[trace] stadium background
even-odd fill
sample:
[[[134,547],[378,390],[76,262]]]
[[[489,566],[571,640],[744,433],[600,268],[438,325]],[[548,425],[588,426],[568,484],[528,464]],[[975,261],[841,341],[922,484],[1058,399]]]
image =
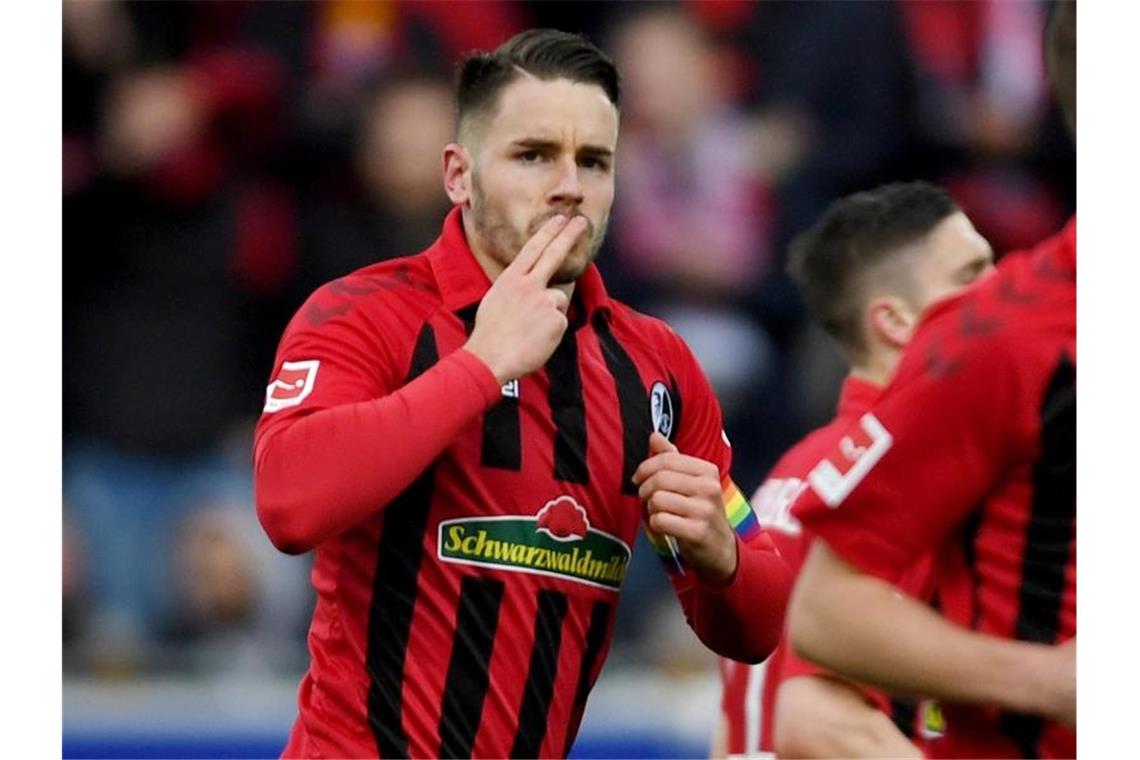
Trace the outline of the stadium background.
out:
[[[537,24],[584,32],[616,58],[624,80],[617,202],[600,264],[612,294],[666,319],[690,342],[717,388],[736,453],[734,476],[752,490],[783,447],[829,416],[844,367],[826,341],[807,323],[782,267],[788,241],[838,196],[888,180],[921,178],[945,184],[1000,254],[1057,230],[1075,205],[1075,156],[1047,92],[1039,44],[1048,6],[1034,2],[686,2],[670,4],[579,2],[69,2],[63,3],[63,555],[64,755],[247,756],[277,753],[292,720],[311,600],[306,560],[277,555],[260,532],[251,508],[249,444],[277,340],[289,316],[312,287],[374,260],[417,251],[434,239],[447,204],[440,185],[440,149],[451,134],[449,80],[456,57]],[[614,649],[587,710],[576,756],[690,756],[704,753],[717,706],[714,661],[689,632],[651,554],[641,546],[622,597]]]

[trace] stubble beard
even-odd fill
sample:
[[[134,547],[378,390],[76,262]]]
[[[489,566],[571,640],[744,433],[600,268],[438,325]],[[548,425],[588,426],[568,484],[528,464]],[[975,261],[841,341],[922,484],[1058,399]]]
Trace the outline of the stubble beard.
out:
[[[544,223],[559,212],[555,210],[531,220],[526,230],[519,230],[511,225],[501,207],[489,202],[477,177],[472,177],[472,216],[475,229],[487,248],[487,254],[504,267],[511,263],[523,247]],[[609,215],[608,211],[601,223],[600,230],[596,231],[592,222],[587,218],[587,228],[568,254],[562,266],[555,272],[549,283],[553,285],[569,284],[578,280],[598,255],[608,229]],[[587,241],[588,248],[585,254],[579,254],[583,241]]]

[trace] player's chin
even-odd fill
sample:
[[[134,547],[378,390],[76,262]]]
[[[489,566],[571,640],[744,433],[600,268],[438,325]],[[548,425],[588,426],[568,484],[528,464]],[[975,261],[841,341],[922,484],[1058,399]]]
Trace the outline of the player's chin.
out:
[[[588,246],[580,248],[576,245],[561,266],[551,278],[550,284],[557,285],[569,284],[577,281],[585,272],[589,265],[593,261],[595,254]]]

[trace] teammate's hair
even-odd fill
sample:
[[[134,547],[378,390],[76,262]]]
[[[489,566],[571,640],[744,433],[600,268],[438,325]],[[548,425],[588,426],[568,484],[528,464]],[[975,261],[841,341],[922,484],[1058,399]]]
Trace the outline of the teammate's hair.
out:
[[[525,73],[545,81],[564,78],[574,82],[600,86],[614,107],[618,107],[620,98],[620,79],[613,61],[583,36],[552,29],[532,29],[517,34],[490,53],[478,51],[467,56],[458,63],[456,82],[457,123],[461,131],[471,119],[484,116],[494,111],[500,93],[506,86]]]
[[[1076,52],[1076,0],[1060,0],[1055,2],[1046,32],[1045,47],[1047,71],[1054,95],[1070,131],[1075,137],[1076,131],[1077,105],[1076,87],[1077,69]]]
[[[858,361],[866,350],[862,336],[864,303],[871,280],[901,275],[899,288],[906,288],[910,282],[906,270],[894,273],[884,266],[911,244],[920,240],[942,221],[960,209],[943,189],[927,183],[917,182],[893,183],[836,200],[812,227],[795,238],[791,244],[787,271],[795,283],[810,314],[834,337],[851,360]]]

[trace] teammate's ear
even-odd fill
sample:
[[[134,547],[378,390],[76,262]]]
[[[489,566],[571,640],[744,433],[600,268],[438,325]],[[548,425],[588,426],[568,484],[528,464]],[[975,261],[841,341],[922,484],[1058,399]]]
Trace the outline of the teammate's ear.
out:
[[[450,143],[444,148],[443,157],[443,176],[446,193],[454,205],[464,205],[468,203],[471,197],[471,173],[472,161],[469,152],[461,145],[457,143]]]
[[[902,299],[894,296],[884,296],[873,299],[868,305],[867,314],[869,327],[881,340],[897,348],[901,348],[908,342],[917,323],[917,316]]]

